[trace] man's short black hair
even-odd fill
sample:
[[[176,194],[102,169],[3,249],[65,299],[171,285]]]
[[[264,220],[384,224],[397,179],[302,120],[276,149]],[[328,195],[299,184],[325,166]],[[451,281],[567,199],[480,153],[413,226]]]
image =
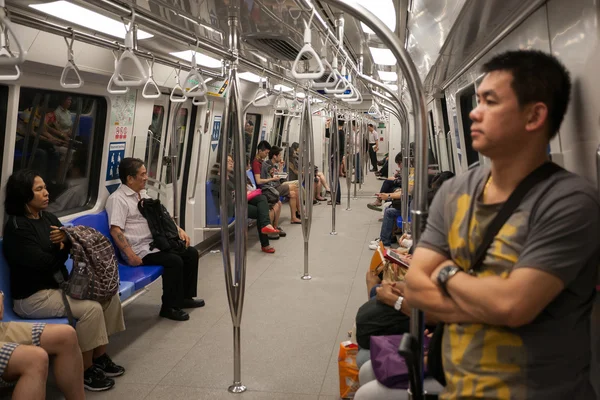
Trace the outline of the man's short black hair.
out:
[[[279,155],[280,154],[282,149],[280,147],[276,146],[272,146],[270,150],[269,151],[269,160],[270,160],[274,157]]]
[[[291,146],[291,148],[295,150],[299,148],[299,143],[297,142],[293,142]]]
[[[395,157],[395,163],[397,164],[401,164],[402,160],[402,153],[400,152],[398,152]]]
[[[264,140],[260,141],[257,146],[258,151],[270,150],[271,148],[271,146],[268,141]]]
[[[374,128],[374,126],[371,122],[370,124],[369,122],[368,127]]]
[[[252,120],[248,120],[246,123],[251,126],[254,126],[254,124]]]
[[[122,183],[125,184],[127,183],[127,177],[129,176],[136,177],[139,169],[145,164],[141,159],[128,157],[122,159],[119,165],[119,177]]]
[[[339,116],[338,119],[338,127],[339,127],[343,126],[345,122],[342,116]]]
[[[550,139],[557,134],[565,115],[569,103],[571,83],[568,71],[558,59],[550,54],[535,50],[519,50],[517,51],[509,51],[499,54],[483,65],[482,69],[484,73],[496,71],[510,71],[513,77],[511,86],[521,107],[534,102],[542,102],[548,107],[548,123]]]

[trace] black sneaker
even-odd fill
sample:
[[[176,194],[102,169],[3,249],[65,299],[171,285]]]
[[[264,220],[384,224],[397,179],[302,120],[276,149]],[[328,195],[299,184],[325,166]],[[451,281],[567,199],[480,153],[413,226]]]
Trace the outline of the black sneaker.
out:
[[[101,356],[93,361],[94,365],[100,369],[108,377],[116,377],[120,376],[124,374],[125,370],[122,366],[116,365],[106,353]]]
[[[89,391],[96,392],[105,391],[111,389],[115,383],[113,379],[107,378],[103,371],[99,369],[96,365],[93,365],[84,371],[84,388]]]

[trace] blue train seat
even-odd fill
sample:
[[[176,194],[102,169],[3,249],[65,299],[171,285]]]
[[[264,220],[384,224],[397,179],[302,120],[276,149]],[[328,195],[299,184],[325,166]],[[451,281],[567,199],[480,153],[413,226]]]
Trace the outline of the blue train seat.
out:
[[[215,203],[215,199],[212,192],[213,182],[209,180],[206,183],[206,220],[206,226],[220,226],[221,222],[220,217],[220,210],[219,206]],[[230,217],[227,224],[231,224],[235,219],[234,217]]]
[[[68,324],[68,319],[66,318],[33,319],[24,319],[18,316],[13,310],[13,303],[10,285],[10,272],[8,264],[5,259],[2,250],[1,252],[2,244],[2,239],[0,239],[0,288],[4,293],[4,313],[2,321],[7,322],[15,321],[18,322],[30,322],[28,323],[40,322],[56,324]]]
[[[157,279],[162,275],[163,270],[163,266],[143,266],[133,267],[126,264],[125,260],[123,260],[111,237],[108,222],[108,216],[106,210],[96,214],[90,214],[79,217],[70,222],[74,225],[85,225],[93,228],[105,235],[111,242],[115,248],[115,252],[119,263],[119,273],[121,282],[131,282],[134,291],[140,290]],[[124,287],[120,288],[120,293],[126,293],[131,292],[131,285],[125,283]],[[124,300],[126,297],[122,294],[120,299]]]
[[[254,186],[254,187],[258,187],[256,183],[255,177],[253,172],[250,168],[246,173],[248,178]]]

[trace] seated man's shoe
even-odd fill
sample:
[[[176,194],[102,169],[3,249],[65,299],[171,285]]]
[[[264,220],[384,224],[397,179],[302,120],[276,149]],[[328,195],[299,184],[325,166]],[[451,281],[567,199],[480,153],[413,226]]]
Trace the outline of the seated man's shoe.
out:
[[[197,308],[204,307],[206,302],[202,299],[195,299],[191,298],[189,299],[184,299],[182,304],[182,308]]]
[[[101,356],[93,360],[93,364],[101,370],[103,371],[106,376],[111,378],[120,376],[124,374],[125,370],[122,366],[116,365],[106,353]]]
[[[93,365],[84,371],[84,388],[89,391],[96,392],[105,391],[111,389],[115,383],[113,379],[107,378],[103,371],[99,369],[96,365]]]
[[[161,317],[177,321],[185,321],[189,320],[189,314],[182,310],[182,309],[167,307],[162,306],[159,314]]]
[[[287,234],[281,227],[277,227],[278,231],[279,231],[278,236],[281,237],[286,237],[287,235]]]

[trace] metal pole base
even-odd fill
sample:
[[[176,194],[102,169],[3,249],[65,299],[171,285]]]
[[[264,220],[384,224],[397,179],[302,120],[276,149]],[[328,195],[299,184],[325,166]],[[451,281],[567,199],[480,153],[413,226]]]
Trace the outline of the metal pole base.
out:
[[[304,280],[310,280],[313,278],[310,275],[306,274],[302,276],[301,279]]]
[[[336,231],[332,231],[331,233],[330,231],[330,235],[337,235],[337,232]]]
[[[242,393],[246,391],[247,389],[248,388],[240,383],[242,382],[235,382],[234,384],[228,387],[228,391],[231,393]]]
[[[349,207],[345,209],[347,210],[345,211],[350,211],[353,209]]]

